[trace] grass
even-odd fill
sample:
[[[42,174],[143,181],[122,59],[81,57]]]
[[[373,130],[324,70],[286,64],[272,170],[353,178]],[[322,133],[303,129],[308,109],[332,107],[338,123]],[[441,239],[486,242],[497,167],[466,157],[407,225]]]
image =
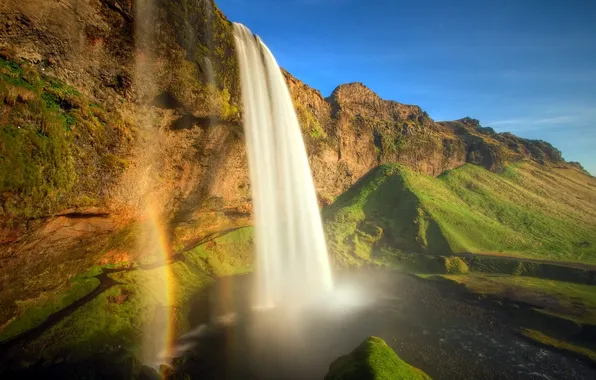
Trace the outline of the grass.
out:
[[[466,286],[470,291],[480,294],[486,294],[506,297],[513,300],[528,303],[550,314],[569,319],[581,324],[587,324],[596,325],[596,286],[576,284],[567,282],[550,280],[521,276],[474,274],[468,275],[444,275],[443,277]]]
[[[158,301],[145,295],[149,293],[150,286],[142,286],[134,281],[139,277],[143,277],[144,273],[139,272],[129,276],[124,285],[115,286],[102,293],[46,332],[39,338],[26,346],[25,350],[31,352],[43,352],[43,356],[49,358],[60,356],[67,352],[73,352],[73,360],[86,358],[96,353],[104,353],[121,345],[128,347],[132,352],[138,352],[140,339],[144,326],[148,325],[160,305]],[[128,296],[121,304],[111,301],[124,294]]]
[[[469,252],[571,262],[596,263],[596,195],[592,190],[596,183],[596,179],[573,169],[553,169],[530,163],[522,163],[508,168],[500,174],[469,164],[448,172],[436,178],[420,174],[400,165],[384,165],[372,170],[324,211],[329,245],[340,265],[356,265],[371,258],[382,246],[409,252],[444,254]],[[371,237],[363,227],[363,223],[379,227],[382,231],[381,237]]]
[[[384,243],[396,248],[408,251],[423,251],[429,224],[419,202],[402,176],[398,174],[402,168],[396,165],[383,165],[369,173],[345,193],[339,196],[334,203],[323,211],[328,244],[334,256],[336,264],[340,266],[356,266],[363,262],[375,259],[375,248]]]
[[[163,326],[159,327],[160,319],[168,309],[171,314],[174,335],[179,335],[191,329],[189,317],[193,296],[214,282],[216,277],[245,273],[252,270],[253,259],[252,248],[252,228],[241,228],[205,243],[181,255],[180,259],[164,266],[135,267],[130,270],[108,274],[118,283],[102,293],[51,328],[38,338],[24,347],[24,354],[38,355],[42,351],[44,358],[53,358],[70,353],[69,360],[82,360],[99,353],[103,354],[115,352],[123,348],[138,359],[145,353],[143,337],[148,336],[158,339]],[[98,282],[93,276],[100,274],[105,267],[96,266],[89,272],[73,280],[73,288],[49,300],[36,300],[36,307],[25,310],[23,314],[1,332],[3,337],[13,336],[41,323],[52,313],[68,305],[94,289]],[[139,226],[131,225],[113,238],[109,246],[116,247],[128,246],[131,235]],[[165,292],[164,283],[169,283],[170,293]]]
[[[8,339],[30,329],[39,325],[52,314],[62,309],[80,299],[94,290],[100,284],[96,278],[80,277],[72,280],[66,291],[59,294],[51,293],[46,295],[42,295],[34,300],[28,300],[18,301],[17,304],[19,310],[17,318],[13,322],[8,324],[0,333],[0,341]],[[31,308],[31,304],[36,305]]]
[[[208,274],[218,277],[248,273],[252,270],[254,261],[252,236],[254,228],[246,227],[233,231],[184,253],[185,260],[201,269]]]
[[[596,246],[590,242],[596,241],[596,214],[591,211],[583,211],[596,203],[596,198],[587,185],[579,185],[548,169],[534,164],[526,163],[508,168],[500,175],[470,164],[451,171],[436,179],[409,173],[405,174],[425,208],[437,222],[450,247],[453,252],[463,252],[509,254],[554,260],[596,262]],[[596,183],[595,178],[584,176],[585,183]],[[588,242],[584,247],[581,242]]]
[[[592,349],[580,346],[564,341],[562,341],[544,334],[542,332],[530,329],[523,329],[521,332],[523,336],[547,346],[555,348],[559,350],[565,351],[588,360],[596,364],[596,352]]]
[[[422,379],[431,379],[425,373],[402,360],[398,356],[382,339],[375,337],[370,337],[365,340],[350,354],[339,358],[331,364],[330,369],[324,380],[365,380]]]
[[[84,200],[86,204],[96,203],[98,189],[111,181],[121,172],[123,160],[121,150],[132,136],[117,115],[107,114],[101,105],[94,103],[74,88],[56,79],[39,73],[35,67],[27,63],[7,60],[0,57],[0,166],[6,168],[0,178],[0,214],[15,219],[36,218],[69,206],[78,206],[77,201]]]

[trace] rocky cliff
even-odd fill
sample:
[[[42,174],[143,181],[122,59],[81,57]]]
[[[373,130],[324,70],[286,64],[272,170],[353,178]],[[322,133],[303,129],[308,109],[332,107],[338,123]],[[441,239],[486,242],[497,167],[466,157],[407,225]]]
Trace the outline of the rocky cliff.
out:
[[[250,190],[242,129],[237,67],[231,24],[210,0],[154,1],[154,7],[136,5],[128,0],[7,0],[0,4],[0,284],[0,327],[23,312],[25,302],[64,290],[70,279],[94,266],[140,261],[144,254],[136,245],[135,227],[146,219],[148,204],[162,216],[174,254],[191,250],[210,236],[250,224]],[[322,203],[328,203],[379,164],[397,162],[417,172],[434,176],[469,162],[497,172],[513,161],[530,160],[545,166],[570,167],[581,171],[581,166],[564,162],[559,152],[548,143],[523,139],[507,134],[498,134],[469,118],[451,122],[434,122],[420,107],[384,100],[359,82],[340,86],[327,98],[284,71],[304,133],[316,186]]]

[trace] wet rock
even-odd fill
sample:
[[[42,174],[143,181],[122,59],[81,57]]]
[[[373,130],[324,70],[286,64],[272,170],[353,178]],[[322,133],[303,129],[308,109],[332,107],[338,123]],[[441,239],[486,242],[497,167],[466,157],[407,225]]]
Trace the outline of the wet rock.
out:
[[[410,379],[431,379],[425,373],[401,360],[397,355],[382,339],[375,337],[369,337],[363,342],[350,354],[339,358],[331,364],[329,371],[325,377],[325,380],[370,380],[376,379],[380,380],[401,379],[407,380]]]

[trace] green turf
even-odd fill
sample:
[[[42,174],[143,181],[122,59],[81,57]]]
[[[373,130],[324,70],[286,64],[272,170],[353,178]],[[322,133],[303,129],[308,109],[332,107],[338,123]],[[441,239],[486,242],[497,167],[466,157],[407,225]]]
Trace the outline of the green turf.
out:
[[[252,228],[240,228],[205,243],[188,252],[181,254],[176,261],[166,265],[134,266],[131,270],[108,274],[117,284],[99,295],[35,339],[24,346],[21,353],[34,356],[43,351],[43,358],[54,358],[69,353],[69,360],[81,360],[97,353],[111,353],[124,349],[138,359],[147,354],[146,337],[159,337],[158,332],[164,330],[164,325],[160,324],[166,311],[171,316],[172,334],[179,335],[189,330],[190,326],[189,316],[194,296],[214,282],[217,277],[245,273],[251,270],[254,258],[252,246]],[[11,336],[38,325],[52,313],[68,305],[93,289],[83,285],[98,285],[98,280],[92,277],[101,273],[103,267],[94,267],[90,273],[74,280],[79,286],[46,301],[36,301],[36,306],[27,310],[2,332],[3,336]],[[151,352],[154,356],[160,352]]]
[[[369,337],[364,341],[353,351],[348,355],[339,358],[331,364],[329,371],[324,380],[397,380],[431,379],[425,373],[402,360],[398,356],[382,339],[375,337]]]
[[[596,180],[586,175],[576,174],[585,183],[579,183],[570,180],[558,172],[527,163],[510,167],[502,174],[497,174],[473,165],[467,165],[447,173],[436,179],[406,171],[405,176],[427,211],[436,221],[453,252],[498,253],[567,261],[596,262],[596,214],[593,210],[596,199],[588,184],[595,184]]]
[[[403,168],[397,165],[384,165],[367,174],[323,212],[329,247],[338,266],[350,266],[375,259],[377,249],[387,245],[404,251],[441,251],[441,238],[435,224],[424,210],[402,173]]]
[[[202,269],[204,272],[217,277],[248,273],[252,270],[254,258],[253,251],[253,227],[246,227],[235,230],[184,253],[186,261]]]
[[[28,300],[18,301],[17,304],[20,310],[19,316],[6,326],[0,333],[0,341],[8,339],[38,325],[44,321],[47,317],[69,305],[93,291],[99,284],[98,279],[81,277],[72,280],[65,291],[57,294],[53,292],[47,294],[43,294],[35,300]]]
[[[99,202],[97,188],[104,186],[118,176],[128,164],[123,154],[133,137],[130,129],[116,112],[107,112],[103,106],[93,102],[90,98],[63,82],[42,73],[35,66],[25,62],[0,58],[0,153],[0,165],[3,169],[0,179],[0,215],[16,220],[40,217],[69,206],[94,206]]]
[[[468,164],[435,178],[423,175],[399,165],[383,165],[371,171],[324,211],[329,246],[337,264],[341,266],[357,265],[376,259],[383,248],[409,252],[444,254],[469,252],[596,264],[596,194],[593,190],[596,179],[573,169],[548,168],[532,163],[522,163],[509,167],[502,173],[495,173],[478,166]]]

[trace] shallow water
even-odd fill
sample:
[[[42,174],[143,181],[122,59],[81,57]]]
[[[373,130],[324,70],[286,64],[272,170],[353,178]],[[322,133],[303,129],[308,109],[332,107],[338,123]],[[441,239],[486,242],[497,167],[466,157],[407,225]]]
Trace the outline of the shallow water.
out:
[[[250,276],[225,278],[194,307],[203,311],[197,314],[197,326],[203,326],[200,332],[181,340],[180,344],[185,346],[189,359],[183,367],[189,374],[206,379],[322,379],[334,359],[351,351],[367,336],[374,335],[381,337],[406,361],[422,369],[436,379],[596,379],[596,371],[580,361],[532,344],[515,334],[505,321],[493,312],[455,298],[447,297],[433,284],[405,275],[386,272],[360,272],[339,277],[340,300],[323,300],[322,304],[307,311],[266,309],[254,310],[249,307],[250,301],[245,293],[250,287]],[[211,317],[207,318],[206,308],[210,310]]]

